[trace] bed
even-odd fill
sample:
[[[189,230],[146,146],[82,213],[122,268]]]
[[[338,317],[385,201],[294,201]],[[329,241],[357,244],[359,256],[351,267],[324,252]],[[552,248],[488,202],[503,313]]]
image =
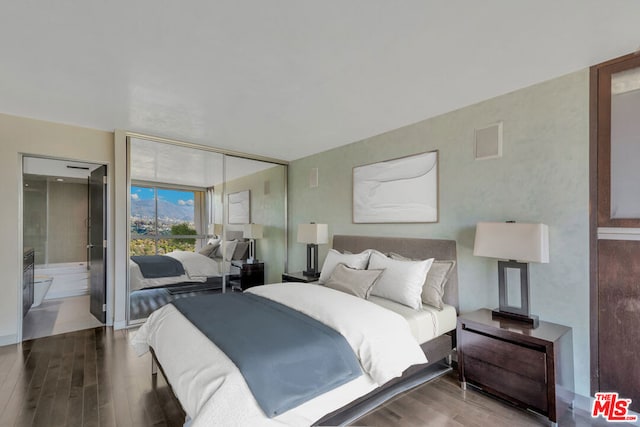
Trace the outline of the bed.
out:
[[[231,262],[246,259],[248,251],[248,244],[242,237],[242,232],[227,231],[227,241],[222,242],[217,251],[204,255],[202,251],[198,252],[183,251],[177,250],[164,255],[131,257],[129,261],[129,275],[130,291],[163,287],[184,284],[191,286],[198,283],[220,284],[219,278],[226,274],[239,274],[239,269]],[[171,270],[172,263],[179,266],[180,270]],[[161,268],[167,268],[171,273],[163,274]],[[161,272],[156,275],[156,269]]]
[[[399,307],[391,301],[376,296],[369,301],[315,284],[278,284],[252,288],[250,293],[285,305],[320,320],[341,333],[358,356],[364,374],[282,413],[266,417],[258,398],[253,396],[243,376],[231,360],[171,304],[154,313],[134,336],[131,342],[140,354],[149,348],[185,411],[192,427],[216,424],[225,425],[343,425],[353,421],[395,395],[450,370],[447,362],[453,347],[457,302],[457,271],[453,263],[443,298],[444,310],[415,310]],[[423,239],[385,238],[335,235],[332,247],[340,252],[357,253],[370,249],[414,259],[456,260],[456,241]]]

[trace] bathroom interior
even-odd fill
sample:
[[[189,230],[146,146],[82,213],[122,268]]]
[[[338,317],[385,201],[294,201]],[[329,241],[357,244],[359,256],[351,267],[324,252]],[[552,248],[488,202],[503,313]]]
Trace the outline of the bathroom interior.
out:
[[[89,213],[88,179],[90,172],[101,165],[87,163],[30,157],[23,157],[23,246],[25,250],[25,260],[33,253],[33,303],[23,306],[23,340],[31,339],[100,326],[101,322],[90,314],[88,255],[88,217]]]

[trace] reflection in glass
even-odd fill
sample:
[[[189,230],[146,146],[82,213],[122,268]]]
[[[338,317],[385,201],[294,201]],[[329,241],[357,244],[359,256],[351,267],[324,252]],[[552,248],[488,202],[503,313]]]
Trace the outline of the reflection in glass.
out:
[[[640,169],[638,165],[640,154],[640,69],[636,68],[617,73],[612,76],[611,117],[611,218],[640,218],[640,197],[638,197],[638,188],[640,184]]]
[[[140,263],[151,258],[129,260],[129,294],[128,321],[135,323],[148,317],[151,312],[178,298],[228,291],[230,282],[233,278],[240,286],[242,266],[247,263],[249,242],[244,234],[245,224],[228,224],[228,194],[247,191],[250,195],[250,221],[263,226],[263,238],[255,240],[260,261],[264,264],[265,283],[279,282],[286,263],[285,238],[286,166],[227,155],[191,147],[131,138],[129,142],[130,156],[130,255],[165,255],[180,262],[185,274],[147,278]],[[159,262],[167,261],[162,256]]]

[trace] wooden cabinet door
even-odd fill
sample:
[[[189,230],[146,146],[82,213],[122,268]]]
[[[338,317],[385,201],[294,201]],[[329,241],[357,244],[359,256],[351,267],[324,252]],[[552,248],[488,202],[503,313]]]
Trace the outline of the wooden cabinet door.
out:
[[[593,67],[591,71],[592,111],[591,144],[591,317],[591,392],[604,391],[616,391],[624,398],[632,399],[631,410],[640,411],[640,388],[637,383],[640,376],[640,55],[629,55]]]

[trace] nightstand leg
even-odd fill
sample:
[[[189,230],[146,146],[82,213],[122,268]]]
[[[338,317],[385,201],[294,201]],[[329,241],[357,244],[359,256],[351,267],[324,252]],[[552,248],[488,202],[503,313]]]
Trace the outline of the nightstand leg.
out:
[[[463,390],[467,390],[467,385],[466,381],[462,381],[460,385],[462,389]]]

